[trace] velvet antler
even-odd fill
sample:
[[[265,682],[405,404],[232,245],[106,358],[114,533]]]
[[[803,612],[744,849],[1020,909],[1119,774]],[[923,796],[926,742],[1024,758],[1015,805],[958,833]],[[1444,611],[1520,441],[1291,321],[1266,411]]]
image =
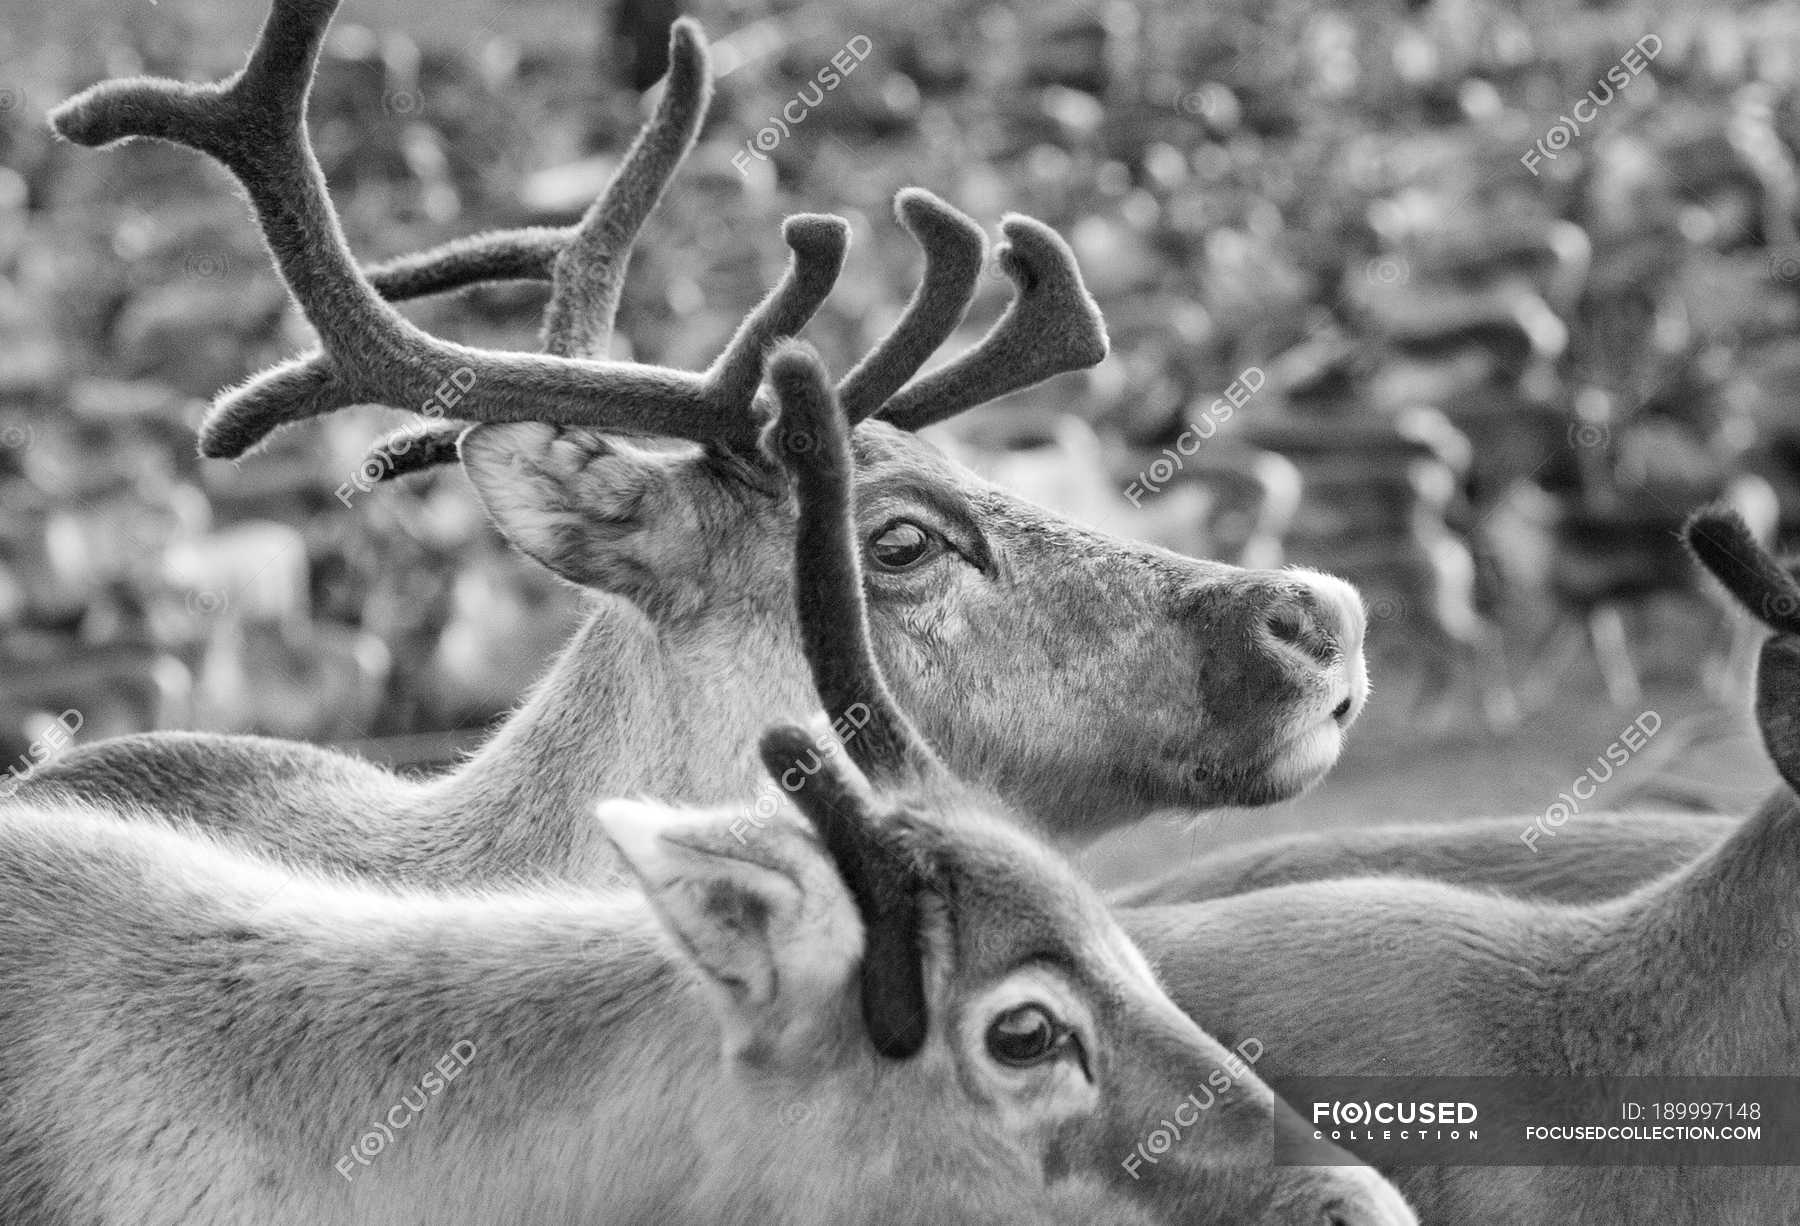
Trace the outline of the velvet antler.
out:
[[[760,382],[762,353],[776,337],[790,335],[809,318],[834,283],[848,242],[842,219],[804,215],[788,219],[783,231],[794,257],[783,281],[745,321],[726,350],[705,373],[563,356],[494,352],[437,340],[411,324],[384,302],[350,255],[306,131],[305,108],[319,49],[337,0],[277,0],[244,70],[222,83],[201,86],[147,78],[103,83],[66,102],[51,117],[57,132],[78,143],[99,147],[134,137],[152,137],[203,150],[224,164],[245,186],[277,266],[323,344],[323,353],[286,361],[218,399],[201,431],[204,454],[236,457],[280,425],[360,402],[419,407],[434,402],[445,379],[456,373],[468,390],[457,415],[476,421],[544,421],[690,438],[724,446],[752,447],[762,425],[749,410]],[[570,348],[588,348],[616,302],[617,268],[592,278],[569,276],[568,312],[553,319],[549,331]],[[619,189],[626,219],[648,210],[693,135],[676,124],[664,132],[651,125],[635,150],[645,173]],[[533,243],[488,243],[460,248],[457,268],[490,267],[497,252],[511,257],[541,249]],[[697,30],[688,24],[674,35],[679,60],[704,67]],[[413,263],[394,277],[398,285],[432,284],[428,271]],[[591,232],[579,226],[570,251]]]
[[[909,379],[961,323],[976,288],[985,254],[985,240],[975,223],[927,191],[911,187],[898,193],[894,207],[899,220],[925,253],[926,266],[920,284],[898,323],[839,384],[839,399],[853,424],[877,413],[889,396]],[[456,460],[461,424],[431,422],[401,428],[372,447],[369,469],[388,479]],[[623,271],[628,236],[623,226],[608,225],[604,197],[582,224],[596,237],[584,246],[561,238],[570,286],[578,285],[574,252],[586,249],[614,273],[606,299],[608,333],[618,300],[618,273]],[[460,279],[436,268],[435,262],[478,270],[483,261],[463,261],[455,244],[409,258],[407,265],[416,284],[454,289],[486,278]],[[540,244],[531,234],[561,235],[561,231],[515,231],[514,252],[534,252]],[[554,322],[574,313],[562,304],[565,281],[559,280],[545,315]],[[485,262],[509,272],[527,267],[527,261],[496,258]],[[546,327],[546,345],[553,345],[568,331],[553,324]],[[556,256],[531,255],[539,270],[548,270]],[[486,238],[487,249],[500,251],[505,232]],[[616,241],[609,254],[601,240],[610,237]],[[599,302],[601,293],[586,295]]]
[[[797,505],[794,581],[802,644],[820,700],[836,728],[851,728],[844,746],[870,782],[881,788],[909,789],[944,775],[944,767],[896,703],[884,682],[870,639],[852,510],[854,472],[847,421],[817,355],[801,342],[787,342],[769,360],[769,378],[780,410],[767,442],[793,479]],[[765,765],[812,822],[858,907],[866,931],[860,994],[865,1026],[876,1049],[892,1058],[907,1058],[922,1048],[929,1025],[920,936],[921,894],[932,882],[901,833],[882,822],[877,803],[799,727],[785,726],[767,732],[760,746]]]
[[[1013,214],[1002,221],[1005,242],[996,254],[1015,289],[1014,300],[986,336],[969,352],[901,389],[879,410],[884,420],[911,431],[938,422],[983,402],[1035,385],[1057,374],[1093,366],[1106,357],[1108,344],[1102,316],[1082,281],[1072,250],[1052,229],[1031,218]]]
[[[848,231],[836,217],[790,217],[783,232],[793,254],[788,271],[705,373],[604,360],[632,247],[646,218],[693,144],[710,101],[710,71],[703,35],[685,18],[672,29],[670,68],[664,95],[599,199],[576,227],[516,229],[479,235],[359,271],[351,258],[306,134],[305,105],[322,37],[336,0],[277,0],[245,70],[220,84],[201,86],[147,79],[102,83],[64,104],[51,117],[56,130],[72,141],[96,146],[141,136],[188,145],[217,157],[245,185],[279,270],[323,342],[323,350],[282,363],[219,397],[202,428],[201,450],[209,456],[236,457],[284,425],[365,402],[439,413],[445,378],[468,388],[455,415],[473,421],[542,421],[689,438],[722,448],[748,448],[759,432],[762,353],[777,339],[795,334],[815,312],[841,269]],[[1105,331],[1069,250],[1053,232],[1026,217],[1007,218],[1001,263],[1015,284],[1015,301],[980,344],[934,373],[913,377],[967,314],[986,248],[975,223],[927,192],[909,188],[896,199],[897,216],[926,252],[926,272],[898,324],[843,380],[838,397],[852,425],[877,413],[910,430],[1105,356]],[[506,278],[551,280],[542,356],[474,349],[432,338],[395,313],[387,303]],[[376,446],[386,477],[454,459],[460,422],[430,420],[409,426]]]
[[[945,769],[889,692],[871,645],[853,511],[854,464],[849,445],[849,427],[816,354],[802,342],[786,342],[770,359],[769,376],[780,411],[766,443],[790,474],[798,507],[794,583],[802,646],[827,715],[837,721],[863,707],[866,715],[848,741],[849,753],[873,784],[907,786],[941,774]]]

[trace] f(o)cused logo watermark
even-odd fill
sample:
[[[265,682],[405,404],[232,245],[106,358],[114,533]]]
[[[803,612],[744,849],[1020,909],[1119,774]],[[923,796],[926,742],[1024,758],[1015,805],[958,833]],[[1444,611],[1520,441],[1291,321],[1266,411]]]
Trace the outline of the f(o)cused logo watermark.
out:
[[[872,42],[866,35],[856,34],[803,86],[745,142],[744,148],[731,156],[731,162],[741,175],[748,176],[752,168],[751,159],[764,162],[799,125],[866,60],[872,49]]]
[[[814,451],[818,444],[814,435],[806,429],[784,429],[778,426],[773,429],[768,437],[770,448],[779,454],[786,455],[805,456]]]
[[[204,617],[212,617],[224,612],[230,605],[230,594],[223,589],[212,588],[190,590],[185,597],[185,604],[192,613]]]
[[[1605,422],[1589,420],[1573,422],[1568,429],[1568,439],[1571,446],[1580,449],[1598,448],[1606,446],[1610,442],[1611,434],[1610,428]]]
[[[78,710],[71,708],[62,712],[34,737],[25,754],[8,767],[5,777],[0,777],[0,800],[9,799],[37,770],[66,749],[85,722],[83,714]]]
[[[866,704],[860,702],[849,705],[838,718],[832,721],[829,731],[816,737],[812,752],[788,768],[778,777],[766,781],[748,813],[734,817],[727,829],[742,844],[748,843],[748,831],[765,829],[780,807],[782,795],[796,792],[822,768],[825,760],[843,751],[843,746],[872,720],[872,711]]]
[[[1373,284],[1383,286],[1403,285],[1410,280],[1410,264],[1404,257],[1390,255],[1371,259],[1364,266],[1364,275],[1366,280]]]
[[[1252,366],[1246,368],[1226,389],[1222,396],[1212,401],[1196,420],[1190,421],[1171,446],[1163,448],[1160,456],[1124,488],[1124,496],[1135,507],[1141,507],[1144,496],[1160,493],[1183,467],[1185,459],[1196,454],[1205,442],[1214,437],[1220,425],[1229,420],[1267,381],[1260,367]]]
[[[186,274],[197,279],[212,280],[221,278],[229,274],[230,264],[228,256],[222,253],[207,251],[189,251],[184,260],[184,270]]]
[[[356,493],[366,493],[393,471],[398,457],[406,454],[427,434],[427,425],[422,423],[393,437],[366,455],[349,482],[340,485],[334,494],[345,507],[350,507]],[[466,366],[457,368],[438,384],[419,412],[428,420],[443,419],[475,385],[476,377],[474,370]]]
[[[35,432],[32,426],[26,423],[17,421],[0,423],[0,450],[28,450],[35,442]]]
[[[1763,597],[1762,610],[1765,618],[1777,621],[1790,621],[1800,614],[1800,600],[1790,593],[1778,592]]]
[[[1662,41],[1655,34],[1647,34],[1634,43],[1586,94],[1574,103],[1568,114],[1562,115],[1520,158],[1521,164],[1534,176],[1540,175],[1539,164],[1545,160],[1555,161],[1620,93],[1645,71],[1662,49]]]
[[[813,1122],[819,1115],[817,1103],[806,1099],[794,1099],[783,1103],[776,1114],[782,1124],[789,1127],[803,1127]]]
[[[1369,623],[1375,623],[1404,620],[1408,615],[1409,609],[1408,603],[1403,597],[1393,594],[1384,594],[1368,601],[1366,607],[1366,616]]]
[[[346,1182],[353,1181],[357,1168],[367,1168],[396,1141],[397,1134],[413,1124],[431,1101],[442,1094],[466,1069],[476,1056],[475,1042],[465,1039],[455,1043],[427,1069],[418,1082],[400,1095],[399,1101],[370,1123],[345,1154],[334,1163],[334,1168]]]
[[[1596,758],[1594,765],[1572,782],[1567,792],[1562,793],[1542,814],[1521,831],[1520,840],[1535,853],[1540,852],[1539,841],[1545,837],[1554,837],[1562,826],[1581,812],[1582,804],[1595,796],[1599,787],[1613,777],[1616,768],[1622,768],[1634,755],[1645,747],[1662,726],[1660,716],[1653,710],[1647,710],[1623,730],[1617,739]]]
[[[1207,1074],[1204,1084],[1181,1101],[1170,1114],[1147,1133],[1121,1161],[1122,1168],[1135,1180],[1141,1179],[1143,1165],[1156,1165],[1230,1088],[1233,1084],[1247,1075],[1266,1049],[1258,1039],[1251,1037],[1243,1040],[1228,1052],[1224,1063]]]

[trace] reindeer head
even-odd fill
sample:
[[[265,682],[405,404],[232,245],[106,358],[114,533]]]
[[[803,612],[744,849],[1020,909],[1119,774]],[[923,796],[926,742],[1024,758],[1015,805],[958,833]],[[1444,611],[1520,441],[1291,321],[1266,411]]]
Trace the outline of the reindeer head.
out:
[[[1683,532],[1692,553],[1744,609],[1773,632],[1759,651],[1754,702],[1755,719],[1765,750],[1784,784],[1711,854],[1696,861],[1667,897],[1667,929],[1678,936],[1645,952],[1644,964],[1692,970],[1683,984],[1703,986],[1688,993],[1693,1004],[1680,1027],[1682,1055],[1698,1050],[1743,1070],[1788,1070],[1800,1063],[1800,1031],[1791,1006],[1800,978],[1800,938],[1800,584],[1792,567],[1775,559],[1738,511],[1720,505],[1694,514]],[[1671,945],[1689,955],[1685,961],[1668,956]]]
[[[195,146],[222,161],[245,185],[281,274],[324,343],[322,351],[281,364],[219,398],[202,431],[205,455],[238,457],[280,426],[353,404],[378,403],[451,416],[378,446],[379,466],[392,476],[459,457],[500,529],[518,548],[574,583],[635,600],[689,660],[726,662],[763,711],[806,700],[784,561],[792,545],[793,507],[777,466],[756,444],[768,401],[759,388],[767,346],[800,330],[836,281],[848,233],[840,219],[802,214],[786,222],[790,270],[705,373],[603,360],[630,251],[641,225],[694,140],[710,97],[704,40],[692,22],[676,23],[666,92],[611,184],[577,227],[490,233],[362,272],[347,250],[304,127],[313,61],[336,0],[279,0],[245,71],[217,86],[148,81],[104,83],[63,105],[52,120],[66,138],[94,146],[143,135]],[[1066,244],[1030,218],[1006,218],[1001,262],[1016,287],[1012,307],[973,350],[919,378],[916,372],[962,320],[982,268],[986,240],[972,222],[922,190],[897,200],[898,217],[925,249],[926,273],[896,328],[843,379],[838,396],[854,430],[856,509],[876,650],[927,733],[961,774],[988,781],[1056,832],[1090,834],[1158,807],[1264,803],[1299,793],[1332,766],[1366,695],[1361,604],[1348,584],[1306,571],[1259,572],[1191,559],[1087,530],[980,481],[913,434],[976,403],[1101,360],[1105,331]],[[551,280],[543,355],[476,350],[427,336],[384,303],[508,277]]]
[[[792,776],[796,756],[813,770],[793,794],[814,829],[783,816],[749,831],[730,812],[684,812],[636,801],[605,802],[599,816],[713,1005],[721,1031],[722,1081],[696,1119],[695,1144],[715,1160],[690,1193],[686,1220],[776,1220],[800,1223],[1261,1223],[1401,1226],[1414,1220],[1395,1192],[1367,1168],[1275,1168],[1271,1128],[1288,1126],[1285,1110],[1255,1073],[1256,1045],[1226,1049],[1174,1007],[1090,887],[1017,828],[965,808],[947,822],[939,800],[872,790],[838,753],[813,767],[816,739],[789,728],[768,741],[773,777]],[[917,938],[895,933],[879,899],[908,895]]]
[[[1693,555],[1744,609],[1774,632],[1762,647],[1757,676],[1756,721],[1770,759],[1791,791],[1800,796],[1800,581],[1764,547],[1739,511],[1721,505],[1694,513],[1684,528],[1684,538]]]
[[[818,362],[797,348],[776,354],[770,372],[783,412],[775,436],[796,480],[801,525],[795,583],[814,597],[801,605],[800,638],[827,714],[864,713],[846,742],[783,725],[762,738],[765,769],[806,817],[751,826],[727,815],[676,814],[642,802],[606,802],[600,819],[715,1004],[735,1106],[706,1122],[708,1152],[731,1152],[730,1175],[695,1192],[694,1215],[724,1203],[788,1220],[865,1221],[1404,1223],[1414,1220],[1392,1189],[1366,1168],[1282,1169],[1270,1165],[1281,1108],[1251,1068],[1259,1050],[1227,1051],[1172,1005],[1096,893],[1063,862],[948,773],[887,692],[867,636],[851,490],[848,434]],[[803,1117],[817,1149],[765,1124],[772,1117]]]

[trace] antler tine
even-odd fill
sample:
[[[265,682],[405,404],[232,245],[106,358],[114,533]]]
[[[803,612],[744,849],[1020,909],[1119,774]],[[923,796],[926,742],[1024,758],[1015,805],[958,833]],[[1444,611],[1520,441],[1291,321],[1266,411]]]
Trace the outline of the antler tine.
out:
[[[783,236],[795,255],[782,282],[744,318],[729,343],[703,376],[710,383],[732,390],[738,405],[748,405],[758,394],[769,352],[777,341],[793,337],[810,320],[831,290],[840,274],[849,241],[849,223],[834,215],[798,214],[783,221]],[[761,419],[754,424],[759,437],[764,423]]]
[[[907,188],[896,195],[895,216],[925,252],[926,267],[918,286],[895,327],[837,384],[838,399],[852,426],[871,416],[913,376],[963,321],[975,292],[986,255],[986,238],[978,224],[925,189]]]
[[[525,227],[487,232],[451,241],[422,252],[397,257],[366,267],[364,271],[375,291],[386,301],[395,302],[446,293],[480,284],[504,281],[551,281],[557,257],[575,237],[576,226],[562,227]]]
[[[779,413],[767,440],[794,480],[799,511],[795,542],[795,597],[804,648],[821,701],[836,726],[857,726],[847,742],[849,754],[872,783],[904,786],[930,777],[944,769],[889,694],[870,644],[851,505],[854,470],[847,423],[818,356],[805,343],[789,341],[770,358],[768,372]],[[903,848],[884,838],[866,798],[830,769],[808,772],[792,798],[818,831],[864,921],[865,941],[859,982],[861,1011],[871,1042],[883,1056],[904,1060],[924,1046],[929,1017],[920,944],[920,892],[926,883]],[[803,729],[779,726],[765,734],[760,747],[765,766],[776,779],[787,779],[795,765],[815,761],[816,748]],[[859,706],[867,713],[858,727]]]
[[[470,427],[466,422],[434,420],[419,423],[390,432],[366,452],[358,472],[380,483],[460,461],[460,440]]]
[[[871,646],[852,509],[853,464],[847,424],[817,353],[802,342],[785,342],[769,360],[768,374],[780,412],[766,442],[790,472],[798,505],[795,562],[795,597],[804,652],[825,710],[833,720],[851,719],[860,707],[867,715],[847,744],[851,757],[873,783],[912,784],[943,772],[940,762],[888,691]]]
[[[1014,300],[986,336],[973,349],[900,390],[879,412],[884,419],[906,430],[917,430],[999,396],[1032,386],[1058,374],[1094,366],[1106,356],[1108,345],[1103,318],[1084,285],[1072,251],[1056,232],[1032,218],[1010,214],[1001,224],[1006,240],[997,253],[1003,269],[1016,286]]]
[[[1707,507],[1692,514],[1684,529],[1684,537],[1692,553],[1744,608],[1770,628],[1781,634],[1800,634],[1800,585],[1756,539],[1742,515],[1726,507]]]
[[[557,257],[575,236],[576,227],[528,227],[469,236],[427,250],[369,266],[364,271],[375,291],[386,301],[395,302],[458,290],[472,285],[510,280],[552,281]],[[380,483],[459,461],[458,443],[467,423],[434,421],[397,428],[382,437],[367,450],[363,467]],[[246,440],[233,440],[237,455],[263,437],[254,433]],[[312,416],[338,406],[327,406],[298,416]],[[308,360],[320,364],[323,358],[315,352]]]
[[[873,415],[923,364],[962,322],[977,286],[986,251],[986,239],[976,222],[923,188],[907,188],[896,195],[895,216],[925,251],[927,269],[897,324],[838,384],[839,402],[852,426]],[[369,269],[377,290],[390,300],[451,289],[482,280],[542,276],[551,263],[561,270],[582,242],[569,230],[499,232],[454,245]],[[583,221],[583,229],[614,240],[623,249],[595,257],[612,275],[603,296],[599,287],[587,291],[587,300],[605,306],[594,345],[603,349],[614,311],[631,237],[663,188],[661,180],[636,194],[642,205],[628,225],[617,221],[609,231],[595,219],[605,218],[613,186]],[[795,333],[807,320],[796,313],[767,321],[761,333],[772,338]],[[641,134],[613,183],[640,178],[627,170],[653,131],[668,130],[659,118]],[[555,346],[567,329],[549,327],[545,348],[571,356],[590,356]],[[420,463],[389,466],[388,477],[427,465]],[[667,151],[663,157],[671,173],[680,156]],[[402,441],[414,432],[404,427],[389,438]],[[373,448],[374,453],[390,451],[389,439]],[[507,239],[517,239],[516,251],[500,245]],[[738,345],[735,350],[747,360],[751,349]],[[559,315],[554,298],[548,314]]]
[[[603,192],[577,226],[523,227],[475,235],[365,268],[365,274],[380,297],[392,302],[448,292],[481,283],[510,280],[559,281],[546,320],[545,351],[566,356],[598,356],[606,347],[631,246],[672,176],[691,149],[711,102],[710,61],[703,32],[691,18],[680,18],[670,29],[670,64],[661,100],[627,151]],[[592,306],[585,317],[572,312],[576,297]]]
[[[537,421],[679,437],[728,448],[753,448],[762,423],[753,412],[764,349],[774,336],[793,334],[816,312],[841,270],[848,239],[848,225],[835,216],[802,214],[787,218],[782,230],[792,256],[782,280],[744,321],[725,350],[706,372],[696,373],[655,366],[479,350],[432,338],[395,314],[391,319],[406,346],[392,369],[344,375],[345,364],[318,352],[282,362],[218,397],[201,426],[201,453],[211,458],[233,458],[245,453],[277,428],[362,403],[443,405],[444,378],[459,373],[478,400],[457,405],[459,418],[489,422]],[[376,446],[390,454],[417,429],[404,426]],[[424,452],[388,475],[424,467]],[[389,360],[389,354],[379,353],[364,362]]]
[[[602,357],[610,340],[626,269],[640,229],[696,140],[711,101],[711,72],[704,37],[694,20],[682,17],[673,24],[670,37],[670,62],[663,95],[651,119],[642,128],[600,196],[586,212],[573,237],[556,258],[553,293],[545,315],[544,347],[547,352],[576,357]]]
[[[930,1006],[925,990],[921,930],[921,893],[927,881],[913,870],[904,849],[883,835],[871,802],[854,780],[829,767],[808,769],[807,764],[818,762],[816,744],[803,728],[787,725],[769,729],[758,746],[765,769],[776,781],[794,777],[797,766],[804,781],[791,793],[794,802],[816,829],[864,923],[864,943],[859,978],[861,1016],[873,1047],[888,1059],[907,1059],[919,1053],[928,1037]]]
[[[924,250],[927,268],[896,326],[838,384],[837,395],[848,421],[852,426],[877,413],[961,323],[977,286],[986,251],[986,238],[975,222],[923,188],[907,188],[896,195],[895,216]],[[430,446],[413,445],[420,433],[416,426],[401,427],[376,443],[368,453],[378,480],[389,480],[456,460],[455,433],[435,426]],[[391,300],[408,291],[434,292],[493,277],[446,275],[456,256],[453,245],[369,270],[378,291]],[[464,263],[487,263],[500,275],[527,276],[558,261],[557,249],[565,255],[574,248],[564,231],[546,230],[542,246],[524,245],[516,253],[500,249],[498,241],[527,232],[499,233],[476,240]],[[772,338],[798,331],[806,319],[773,320],[763,331]],[[616,310],[618,279],[614,276],[607,311]],[[610,266],[622,274],[625,257],[618,256]],[[642,136],[627,161],[646,143]],[[740,345],[736,351],[748,357],[751,348]],[[544,254],[554,243],[567,245]],[[598,215],[591,210],[586,226]]]
[[[661,99],[600,195],[576,227],[504,231],[465,240],[368,270],[378,292],[390,300],[495,279],[543,279],[555,282],[543,328],[543,351],[567,357],[605,357],[632,249],[644,223],[694,144],[711,101],[711,70],[703,33],[694,21],[682,17],[670,30],[670,65]],[[415,427],[402,427],[381,438],[367,454],[383,482],[458,460],[461,427],[436,422],[422,433]]]
[[[144,79],[102,83],[65,103],[51,117],[58,132],[77,143],[100,146],[142,135],[205,150],[232,171],[251,197],[268,246],[290,290],[321,337],[327,357],[285,362],[216,403],[201,434],[204,454],[234,457],[284,422],[355,403],[423,405],[436,400],[450,375],[467,375],[470,392],[458,415],[479,421],[543,421],[685,437],[715,445],[753,447],[759,426],[749,411],[757,385],[742,376],[760,368],[760,355],[726,354],[705,374],[638,365],[480,350],[432,338],[380,300],[349,252],[305,128],[304,110],[319,49],[338,0],[276,0],[246,68],[223,83],[198,86]],[[787,277],[733,341],[761,344],[760,322],[791,317],[834,282],[847,244],[847,226],[835,217],[795,217],[784,227],[795,256]]]

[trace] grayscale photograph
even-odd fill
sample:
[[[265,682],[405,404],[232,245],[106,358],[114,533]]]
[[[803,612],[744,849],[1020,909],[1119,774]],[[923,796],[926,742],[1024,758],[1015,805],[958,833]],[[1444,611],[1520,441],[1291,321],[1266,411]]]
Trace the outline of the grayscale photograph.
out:
[[[1763,0],[1217,0],[0,0],[0,1226],[1800,1226],[1800,7]]]

